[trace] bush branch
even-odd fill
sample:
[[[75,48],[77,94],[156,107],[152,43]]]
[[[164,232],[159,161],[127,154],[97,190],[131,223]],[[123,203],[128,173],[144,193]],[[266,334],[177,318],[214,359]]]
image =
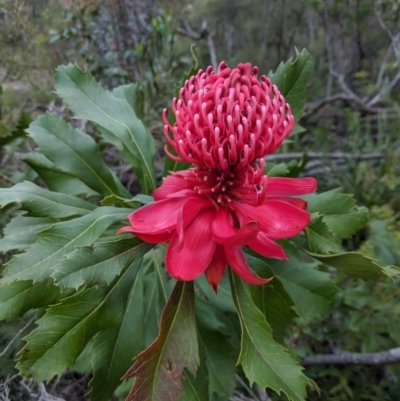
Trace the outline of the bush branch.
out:
[[[302,362],[303,366],[322,365],[374,365],[372,366],[381,365],[388,365],[400,362],[400,346],[383,352],[369,353],[361,353],[340,351],[340,352],[334,354],[318,355],[310,356],[303,358]]]

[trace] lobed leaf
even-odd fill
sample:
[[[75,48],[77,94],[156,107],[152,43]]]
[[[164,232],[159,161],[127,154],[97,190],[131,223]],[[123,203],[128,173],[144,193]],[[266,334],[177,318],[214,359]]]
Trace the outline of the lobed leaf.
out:
[[[0,285],[0,320],[11,320],[23,315],[29,310],[47,306],[57,301],[60,295],[60,289],[46,281],[40,282],[33,284],[32,281],[16,281],[6,284]]]
[[[312,252],[324,254],[334,253],[338,253],[339,251],[336,238],[332,234],[329,230],[328,226],[323,220],[324,216],[318,214],[314,216],[311,222],[305,229],[305,234],[307,238],[309,248]]]
[[[279,280],[273,280],[266,285],[256,286],[251,286],[251,293],[254,302],[264,315],[272,330],[273,336],[275,340],[283,344],[285,331],[293,319],[298,316],[295,310],[295,306],[293,301],[285,290],[282,284]],[[273,274],[265,262],[257,258],[250,255],[246,255],[249,263],[253,270],[265,277],[271,277]]]
[[[261,311],[257,308],[252,299],[248,288],[239,277],[230,270],[230,275],[233,299],[237,310],[242,330],[241,349],[238,362],[242,364],[243,370],[251,385],[255,382],[263,388],[270,388],[280,394],[283,392],[287,396],[289,400],[298,401],[304,401],[307,394],[306,390],[306,386],[310,384],[309,379],[302,373],[302,369],[286,350],[285,348],[274,340],[272,334],[272,330]]]
[[[350,252],[333,255],[323,255],[307,252],[311,256],[327,265],[331,266],[342,272],[343,272],[353,277],[360,278],[364,280],[374,280],[376,281],[383,278],[389,278],[391,275],[387,268],[383,267],[375,260],[362,253],[354,252]]]
[[[38,381],[49,380],[55,375],[61,375],[67,367],[72,366],[77,357],[91,338],[100,331],[109,329],[118,325],[123,319],[126,300],[140,266],[140,260],[131,265],[128,269],[109,286],[91,287],[62,300],[59,304],[50,307],[42,318],[37,321],[38,326],[24,339],[28,342],[20,352],[20,357],[17,366],[22,375],[31,375]]]
[[[279,89],[282,94],[285,98],[286,102],[290,104],[292,112],[297,122],[304,114],[303,110],[306,98],[306,87],[308,76],[312,72],[314,64],[311,56],[305,48],[299,53],[296,48],[296,57],[294,61],[292,57],[285,62],[281,62],[276,71],[274,72],[271,71],[268,76],[271,80]]]
[[[159,335],[155,341],[145,350],[136,357],[133,365],[126,374],[124,378],[135,376],[135,381],[126,401],[177,401],[179,393],[183,390],[181,381],[184,367],[194,376],[200,362],[196,331],[193,282],[178,281],[163,311],[161,319]]]
[[[2,281],[4,283],[9,283],[15,280],[32,280],[35,282],[43,280],[49,277],[60,260],[67,254],[73,251],[76,247],[90,245],[111,225],[125,219],[130,210],[128,209],[105,207],[100,207],[85,216],[64,222],[58,223],[49,228],[39,233],[39,240],[26,252],[16,256],[7,264]]]
[[[22,158],[39,176],[44,182],[51,192],[61,192],[70,195],[86,195],[90,196],[95,195],[99,195],[98,193],[90,188],[77,178],[69,173],[65,172],[59,167],[48,159],[42,153],[35,152],[22,156]]]
[[[47,217],[57,219],[64,219],[78,216],[82,216],[94,210],[96,206],[77,197],[60,193],[51,192],[40,187],[28,181],[24,181],[15,185],[10,188],[0,188],[0,207],[2,208],[10,204],[16,203],[20,204],[20,209],[28,211],[27,216],[38,217]]]
[[[37,241],[38,237],[37,233],[53,224],[57,222],[56,220],[49,218],[29,217],[19,214],[11,220],[3,230],[3,238],[0,239],[0,252],[4,253],[13,250],[23,250],[30,247],[34,243]]]
[[[367,209],[363,207],[357,207],[354,200],[353,196],[348,194],[343,194],[341,189],[337,188],[323,193],[305,196],[305,198],[308,202],[308,210],[312,213],[318,213],[323,215],[323,221],[328,227],[328,228],[336,238],[341,239],[347,238],[354,234],[357,231],[365,226],[368,220],[367,213]]]
[[[96,242],[92,245],[78,248],[64,257],[54,268],[54,272],[52,276],[55,280],[57,286],[61,287],[62,289],[71,288],[77,289],[84,284],[89,287],[95,285],[105,282],[107,285],[128,266],[148,252],[155,245],[146,243],[135,237],[128,235],[115,238],[106,242]]]
[[[103,89],[90,74],[71,64],[67,66],[60,66],[56,71],[56,87],[57,93],[68,105],[71,110],[76,114],[76,118],[92,121],[111,133],[123,144],[125,157],[133,164],[144,194],[156,188],[153,160],[155,152],[153,139],[135,113],[133,109],[125,100],[115,97],[109,92]]]
[[[94,140],[88,135],[74,128],[64,120],[56,115],[47,114],[40,117],[32,123],[27,131],[34,140],[39,146],[42,153],[51,161],[57,164],[57,167],[63,171],[72,175],[80,180],[93,190],[105,196],[112,194],[120,195],[125,197],[130,195],[129,193],[116,178],[103,160],[99,150]]]

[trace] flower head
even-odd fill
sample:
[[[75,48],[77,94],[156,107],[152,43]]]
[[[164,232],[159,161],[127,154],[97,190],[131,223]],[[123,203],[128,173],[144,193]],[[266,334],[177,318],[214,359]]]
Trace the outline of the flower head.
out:
[[[252,67],[250,63],[240,64],[231,70],[223,61],[215,73],[210,66],[205,72],[200,70],[197,75],[191,77],[180,90],[178,99],[174,98],[172,102],[172,108],[176,118],[174,125],[168,123],[166,109],[163,115],[165,125],[164,134],[168,142],[179,156],[173,156],[166,147],[167,154],[175,160],[189,162],[197,165],[226,170],[232,167],[244,168],[255,160],[275,151],[292,130],[294,125],[294,119],[289,106],[275,85],[264,75],[258,80],[258,67]],[[169,132],[172,132],[172,139]]]
[[[221,63],[217,73],[213,73],[211,67],[188,80],[180,92],[179,99],[174,99],[172,107],[177,120],[173,126],[169,124],[164,111],[165,131],[166,139],[179,156],[173,156],[166,147],[167,154],[173,159],[192,163],[192,168],[170,174],[154,193],[155,202],[136,210],[128,216],[131,225],[122,228],[118,232],[130,232],[145,241],[152,243],[170,242],[166,253],[166,267],[169,273],[178,280],[192,280],[204,273],[215,292],[227,265],[250,284],[262,284],[271,280],[255,277],[248,264],[241,246],[245,246],[266,257],[287,260],[284,248],[274,240],[289,238],[300,233],[310,221],[310,215],[306,210],[307,202],[294,196],[307,194],[316,191],[316,181],[312,178],[271,178],[264,175],[265,165],[264,156],[274,151],[291,132],[294,122],[289,106],[275,86],[264,75],[260,83],[257,78],[257,67],[251,68],[251,64],[240,64],[234,69],[228,68],[225,63]]]

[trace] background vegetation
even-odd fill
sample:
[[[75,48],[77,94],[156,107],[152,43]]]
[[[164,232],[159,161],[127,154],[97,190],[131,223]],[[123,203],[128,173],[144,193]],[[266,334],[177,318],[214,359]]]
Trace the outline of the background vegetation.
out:
[[[24,180],[37,180],[36,173],[22,161],[24,154],[32,148],[23,131],[36,116],[50,110],[66,118],[70,117],[53,92],[53,71],[58,64],[74,62],[91,71],[102,84],[108,87],[137,81],[144,100],[140,110],[159,145],[158,159],[162,157],[162,133],[161,110],[169,105],[175,87],[193,64],[191,44],[196,43],[199,66],[216,65],[223,59],[230,65],[249,60],[266,74],[283,60],[295,55],[295,49],[307,48],[314,57],[314,72],[308,86],[306,111],[300,123],[303,129],[276,154],[269,157],[270,164],[291,161],[292,173],[317,176],[322,191],[340,186],[355,196],[357,203],[368,207],[371,219],[368,226],[341,245],[347,250],[361,249],[385,266],[400,264],[400,137],[398,133],[400,90],[400,3],[396,0],[307,0],[294,2],[286,0],[185,0],[181,1],[127,0],[0,0],[0,185],[7,187]],[[338,275],[335,279],[340,291],[328,315],[308,321],[297,319],[286,335],[286,341],[296,347],[298,357],[341,352],[377,352],[400,346],[400,313],[399,280],[376,283],[363,282]],[[397,364],[377,366],[308,366],[306,372],[320,386],[321,394],[310,392],[309,400],[398,400],[400,369]],[[68,401],[82,399],[89,376],[69,371],[48,386],[21,380],[13,369],[13,360],[22,343],[20,338],[33,322],[30,315],[18,322],[0,324],[0,399],[31,400],[54,393]],[[107,161],[133,194],[137,190],[136,179],[130,167],[117,157],[113,149],[103,146]],[[250,389],[246,383],[237,381],[237,399],[280,400],[278,396]],[[2,226],[8,223],[4,209],[0,215]],[[0,251],[5,244],[0,238]]]

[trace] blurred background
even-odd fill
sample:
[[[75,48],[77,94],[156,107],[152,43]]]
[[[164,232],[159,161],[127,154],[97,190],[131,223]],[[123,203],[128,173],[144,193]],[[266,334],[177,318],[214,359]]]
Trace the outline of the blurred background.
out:
[[[35,172],[22,161],[24,154],[33,150],[24,130],[35,117],[49,111],[68,118],[72,117],[53,92],[54,70],[60,64],[75,63],[88,70],[107,88],[137,81],[143,94],[142,116],[157,141],[159,150],[156,161],[161,172],[163,152],[161,109],[169,106],[175,89],[182,81],[182,77],[194,64],[193,54],[198,58],[199,68],[215,67],[223,60],[231,66],[248,61],[260,68],[261,73],[266,74],[306,47],[313,57],[315,67],[308,84],[305,113],[300,122],[305,131],[296,134],[275,154],[268,157],[270,164],[291,163],[290,175],[311,175],[317,177],[321,191],[341,187],[348,193],[353,193],[357,203],[369,208],[371,221],[368,226],[342,245],[345,250],[360,250],[379,260],[385,266],[400,264],[400,0],[167,0],[0,0],[0,186],[7,187],[24,180],[36,180]],[[287,341],[296,348],[299,358],[306,355],[331,353],[338,349],[356,352],[377,352],[400,346],[400,280],[370,284],[338,275],[337,284],[341,290],[329,315],[315,321],[296,321],[287,336]],[[309,400],[400,400],[400,369],[398,365],[376,367],[356,366],[309,366],[305,372],[318,383],[322,394],[310,393]],[[33,400],[42,397],[40,384],[22,380],[16,373],[13,360],[32,321],[27,318],[11,323],[0,323],[0,400]],[[89,375],[71,371],[53,384],[53,390],[66,400],[83,400]],[[133,194],[137,188],[135,177],[130,166],[112,149],[102,145],[106,160]],[[238,382],[237,399],[281,400],[285,398],[270,394],[258,398]],[[86,129],[96,137],[95,129],[87,125]],[[7,223],[0,213],[0,225]],[[6,261],[11,255],[5,254],[2,260]]]

